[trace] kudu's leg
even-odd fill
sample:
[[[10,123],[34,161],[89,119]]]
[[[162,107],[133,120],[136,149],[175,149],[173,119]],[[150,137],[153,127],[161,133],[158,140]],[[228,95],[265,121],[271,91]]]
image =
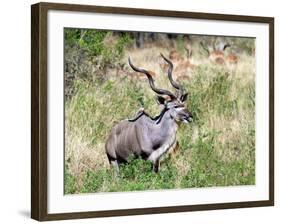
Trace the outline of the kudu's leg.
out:
[[[119,166],[117,160],[114,160],[110,161],[111,166],[114,168],[115,175],[116,174],[120,173],[119,172]]]
[[[119,173],[119,164],[116,158],[112,157],[108,152],[107,155],[109,162],[111,166],[112,168],[113,166],[115,176],[117,176]]]
[[[157,160],[153,162],[153,170],[156,174],[158,172],[159,168],[159,159],[157,159]]]
[[[158,151],[154,151],[148,158],[148,160],[152,162],[152,168],[155,173],[157,173],[159,169],[159,163],[160,157],[157,152]]]

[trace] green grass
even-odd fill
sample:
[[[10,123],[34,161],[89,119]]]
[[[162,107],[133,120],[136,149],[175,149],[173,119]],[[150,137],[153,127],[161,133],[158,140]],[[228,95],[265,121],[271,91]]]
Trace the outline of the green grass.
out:
[[[176,183],[177,172],[175,167],[168,163],[163,166],[160,173],[155,173],[151,172],[152,165],[149,161],[145,161],[140,159],[133,159],[129,165],[120,165],[120,172],[118,176],[115,175],[113,171],[109,169],[99,170],[97,172],[89,171],[85,172],[83,179],[83,184],[79,190],[75,186],[75,178],[68,173],[67,172],[65,181],[66,189],[66,193],[71,194],[77,191],[84,193],[102,191],[116,192],[117,191],[133,191],[151,189],[171,189],[176,187],[175,183]]]
[[[187,125],[182,125],[177,133],[180,149],[175,155],[166,155],[161,161],[159,174],[151,172],[151,163],[140,159],[132,160],[130,164],[120,166],[120,173],[117,178],[110,168],[105,153],[104,144],[111,128],[116,122],[133,116],[142,104],[150,114],[155,115],[161,111],[155,100],[155,94],[150,90],[146,81],[142,82],[124,77],[116,77],[103,82],[92,82],[79,80],[75,81],[76,94],[70,100],[66,101],[65,113],[66,117],[66,145],[65,190],[66,194],[96,192],[130,191],[198,187],[249,185],[255,184],[255,92],[254,70],[251,66],[251,58],[233,72],[223,67],[207,64],[201,64],[195,70],[191,80],[184,82],[184,87],[189,93],[187,106],[194,116],[194,122]],[[160,74],[157,78],[157,82],[161,87],[170,88],[165,74]]]

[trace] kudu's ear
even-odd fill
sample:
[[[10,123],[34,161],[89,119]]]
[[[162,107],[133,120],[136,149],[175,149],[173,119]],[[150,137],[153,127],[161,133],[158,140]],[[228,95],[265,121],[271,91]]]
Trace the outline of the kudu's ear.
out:
[[[158,94],[157,98],[157,102],[162,105],[164,105],[168,102],[172,100],[171,97],[167,96],[159,96]]]
[[[183,94],[180,98],[181,102],[185,102],[187,99],[188,93]]]
[[[161,104],[165,104],[166,99],[162,96],[157,96],[157,103]]]

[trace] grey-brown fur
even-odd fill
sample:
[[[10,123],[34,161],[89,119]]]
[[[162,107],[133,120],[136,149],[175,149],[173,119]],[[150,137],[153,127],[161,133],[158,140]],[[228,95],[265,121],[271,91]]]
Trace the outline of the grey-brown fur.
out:
[[[135,67],[129,59],[129,63],[133,70],[146,74],[148,78],[151,88],[158,94],[158,102],[164,106],[163,110],[161,112],[156,118],[152,118],[142,110],[135,119],[121,121],[113,127],[106,142],[105,148],[110,164],[118,170],[119,168],[119,164],[123,162],[128,162],[128,158],[132,155],[139,156],[146,160],[150,160],[152,162],[154,171],[158,172],[160,158],[176,143],[176,134],[179,124],[182,122],[186,123],[190,121],[192,117],[191,113],[185,108],[184,102],[188,94],[184,94],[182,89],[172,78],[172,74],[173,66],[171,62],[162,55],[164,59],[169,65],[168,76],[171,83],[177,90],[177,94],[174,94],[167,90],[155,88],[154,81],[148,71]],[[169,96],[169,100],[159,95],[165,95]]]

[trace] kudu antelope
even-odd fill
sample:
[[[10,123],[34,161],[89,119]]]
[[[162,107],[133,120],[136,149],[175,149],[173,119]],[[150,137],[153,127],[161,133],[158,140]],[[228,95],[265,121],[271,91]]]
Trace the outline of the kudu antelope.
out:
[[[160,54],[169,66],[168,73],[168,77],[171,84],[176,90],[175,93],[162,89],[156,87],[150,72],[142,68],[139,68],[132,64],[130,57],[128,60],[130,67],[136,72],[145,74],[148,79],[149,84],[151,88],[157,95],[158,103],[163,105],[163,108],[159,115],[154,118],[150,116],[143,110],[133,119],[120,121],[117,125],[113,127],[105,144],[106,152],[110,164],[118,171],[119,169],[119,164],[123,162],[128,162],[128,158],[133,155],[152,162],[154,172],[158,172],[159,166],[159,161],[162,156],[177,144],[176,137],[177,130],[180,123],[187,123],[192,120],[192,116],[183,103],[187,100],[187,93],[184,93],[183,88],[176,82],[172,79],[173,66],[172,62]]]

